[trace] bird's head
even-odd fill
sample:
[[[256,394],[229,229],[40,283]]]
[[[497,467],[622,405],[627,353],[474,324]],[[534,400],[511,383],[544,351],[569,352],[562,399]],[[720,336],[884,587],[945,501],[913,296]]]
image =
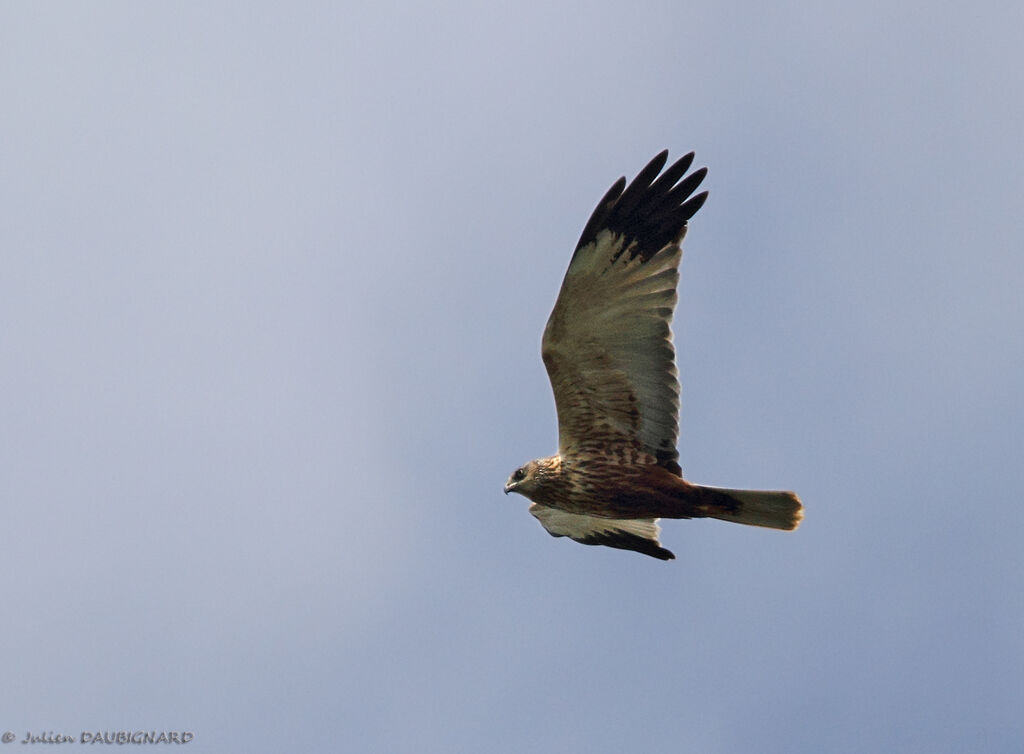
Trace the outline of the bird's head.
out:
[[[542,484],[551,477],[553,473],[557,473],[559,463],[557,457],[553,458],[534,460],[520,467],[513,472],[505,483],[504,493],[516,492],[532,500]]]
[[[527,496],[531,488],[535,474],[536,466],[536,462],[532,461],[515,470],[509,477],[505,484],[504,489],[505,495],[514,491]]]

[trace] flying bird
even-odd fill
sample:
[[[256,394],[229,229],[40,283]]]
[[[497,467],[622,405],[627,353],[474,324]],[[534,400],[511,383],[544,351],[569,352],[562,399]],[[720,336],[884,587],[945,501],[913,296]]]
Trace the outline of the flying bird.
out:
[[[709,518],[783,530],[795,530],[803,517],[803,506],[794,492],[739,490],[696,485],[683,479],[677,448],[680,391],[670,324],[677,299],[681,245],[689,221],[705,202],[708,192],[694,194],[708,172],[705,167],[686,175],[694,160],[692,151],[665,169],[667,149],[656,156],[628,185],[624,177],[615,182],[598,204],[582,232],[542,338],[542,356],[554,392],[558,421],[559,445],[557,455],[532,461],[514,471],[504,486],[505,493],[516,492],[531,500],[530,511],[553,537],[569,537],[579,543],[631,550],[667,561],[675,555],[660,544],[658,518]]]

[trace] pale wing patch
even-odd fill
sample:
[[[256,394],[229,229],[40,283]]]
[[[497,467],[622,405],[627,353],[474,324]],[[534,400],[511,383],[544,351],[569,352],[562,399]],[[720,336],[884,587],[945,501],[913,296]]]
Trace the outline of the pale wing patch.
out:
[[[660,529],[656,519],[613,519],[574,513],[532,503],[529,510],[552,536],[560,537],[565,536],[583,544],[605,546],[636,551],[663,560],[674,559],[674,555],[668,550],[661,547],[659,539]]]
[[[582,443],[590,444],[598,437],[605,441],[631,442],[657,460],[674,460],[678,432],[679,386],[669,323],[677,298],[676,290],[681,250],[677,244],[669,244],[645,262],[623,250],[623,238],[606,230],[574,256],[543,337],[543,354],[555,394],[559,421],[559,444],[562,455],[578,452]]]

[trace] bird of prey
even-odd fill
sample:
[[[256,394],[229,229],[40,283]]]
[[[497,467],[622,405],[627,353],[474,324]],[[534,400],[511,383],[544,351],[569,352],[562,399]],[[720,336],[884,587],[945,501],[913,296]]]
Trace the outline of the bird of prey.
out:
[[[681,244],[689,221],[706,201],[707,192],[692,195],[706,175],[706,167],[686,175],[695,157],[691,151],[665,170],[667,149],[656,156],[628,185],[624,177],[615,182],[598,204],[582,232],[543,335],[542,356],[554,392],[558,421],[559,445],[557,455],[532,461],[514,471],[504,486],[505,493],[516,492],[531,500],[530,511],[550,534],[588,544],[631,550],[663,560],[674,559],[674,554],[660,545],[658,518],[708,518],[782,530],[795,530],[803,516],[803,507],[794,492],[738,490],[696,485],[683,480],[677,452],[679,385],[670,325],[677,298]]]

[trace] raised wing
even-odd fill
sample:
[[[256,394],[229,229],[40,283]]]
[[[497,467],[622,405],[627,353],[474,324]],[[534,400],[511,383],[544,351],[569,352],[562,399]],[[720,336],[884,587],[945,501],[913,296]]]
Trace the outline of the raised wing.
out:
[[[611,519],[568,512],[532,503],[529,510],[552,536],[559,537],[566,536],[585,545],[601,545],[638,552],[663,560],[675,559],[674,553],[660,546],[659,536],[660,530],[656,519]]]
[[[620,454],[630,462],[655,462],[680,475],[676,445],[678,434],[679,388],[670,324],[677,297],[678,269],[687,222],[706,201],[707,192],[691,196],[706,175],[704,167],[681,180],[694,160],[691,152],[663,171],[668,155],[666,150],[653,159],[628,186],[621,177],[598,204],[580,238],[543,337],[542,353],[555,396],[559,426],[559,451],[563,458],[591,453]]]

